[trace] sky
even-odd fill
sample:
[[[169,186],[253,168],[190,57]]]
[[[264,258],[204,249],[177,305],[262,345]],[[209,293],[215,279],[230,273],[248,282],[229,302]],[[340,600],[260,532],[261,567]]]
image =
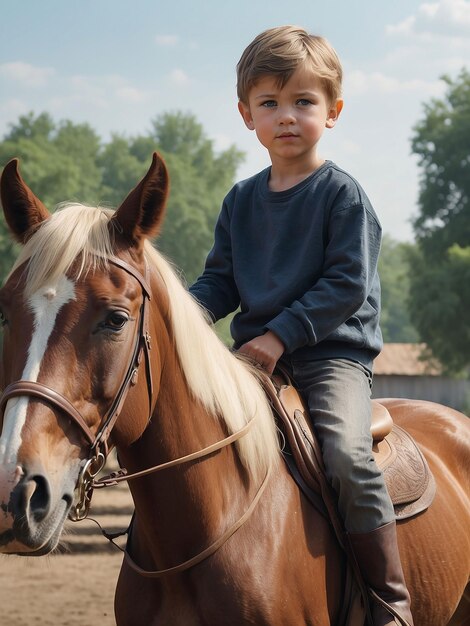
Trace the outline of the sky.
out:
[[[114,132],[129,137],[150,132],[152,120],[163,113],[180,111],[194,115],[218,152],[234,144],[247,155],[236,176],[244,179],[270,164],[267,152],[243,123],[237,109],[235,66],[244,48],[263,29],[290,23],[327,38],[339,53],[344,71],[344,108],[336,128],[324,131],[319,154],[334,161],[357,178],[370,198],[382,222],[384,232],[398,241],[413,241],[411,220],[417,213],[420,171],[416,156],[410,152],[414,126],[423,118],[426,104],[445,95],[444,73],[455,79],[464,66],[470,69],[470,0],[440,0],[425,2],[418,0],[338,0],[329,3],[310,0],[239,0],[230,3],[223,0],[79,0],[19,0],[2,3],[0,22],[0,138],[23,114],[48,112],[56,122],[67,119],[77,123],[87,122],[106,142]]]

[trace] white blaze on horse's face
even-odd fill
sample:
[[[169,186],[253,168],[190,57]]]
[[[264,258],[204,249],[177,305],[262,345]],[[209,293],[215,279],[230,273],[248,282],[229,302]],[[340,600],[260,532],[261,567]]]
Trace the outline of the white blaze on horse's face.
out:
[[[47,349],[48,342],[56,323],[57,317],[62,307],[75,297],[75,288],[73,282],[65,276],[61,276],[54,285],[47,285],[40,289],[29,298],[27,303],[34,316],[33,331],[27,359],[22,376],[22,380],[37,382],[42,362]],[[16,464],[17,455],[21,442],[21,433],[25,423],[27,410],[30,399],[26,397],[19,397],[8,400],[5,410],[3,431],[0,441],[0,464],[7,465]]]

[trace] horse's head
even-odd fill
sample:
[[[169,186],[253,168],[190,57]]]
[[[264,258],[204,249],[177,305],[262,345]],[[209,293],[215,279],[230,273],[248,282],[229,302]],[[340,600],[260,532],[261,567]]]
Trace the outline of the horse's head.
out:
[[[106,450],[109,432],[128,392],[145,385],[148,372],[141,374],[136,385],[137,370],[146,370],[145,348],[148,318],[144,305],[150,295],[144,253],[144,241],[155,235],[160,228],[168,186],[167,172],[161,159],[155,154],[148,172],[115,213],[73,204],[51,215],[18,174],[18,161],[12,160],[4,169],[1,181],[1,198],[7,224],[22,248],[19,258],[0,292],[0,320],[3,327],[3,357],[1,375],[0,417],[2,424],[0,449],[0,552],[42,555],[55,547],[72,502],[77,479],[87,462],[92,459],[90,473],[96,471]],[[140,435],[136,425],[123,427],[125,436],[131,441]],[[148,405],[141,412],[149,416],[149,396],[141,393],[135,402]]]

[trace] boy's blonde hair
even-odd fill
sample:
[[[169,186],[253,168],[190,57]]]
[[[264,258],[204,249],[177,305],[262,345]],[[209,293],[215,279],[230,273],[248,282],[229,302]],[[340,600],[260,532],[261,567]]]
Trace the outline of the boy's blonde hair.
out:
[[[240,101],[247,104],[250,89],[254,86],[259,79],[268,75],[276,77],[281,88],[285,85],[298,67],[304,65],[311,69],[320,81],[331,103],[341,97],[342,69],[338,55],[328,41],[322,37],[310,34],[300,27],[294,26],[282,26],[263,31],[245,49],[237,65],[237,93]]]

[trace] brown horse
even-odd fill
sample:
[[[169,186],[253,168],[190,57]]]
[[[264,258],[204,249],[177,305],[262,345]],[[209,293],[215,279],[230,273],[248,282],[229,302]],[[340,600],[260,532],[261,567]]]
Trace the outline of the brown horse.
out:
[[[2,399],[3,428],[0,443],[0,551],[5,554],[45,555],[55,548],[72,505],[78,476],[81,502],[72,509],[77,518],[87,513],[86,490],[109,447],[116,446],[121,464],[133,473],[159,465],[158,471],[132,478],[129,483],[135,505],[135,517],[116,592],[115,612],[118,626],[282,626],[339,624],[346,562],[330,525],[299,491],[281,459],[271,411],[253,370],[224,348],[167,263],[147,241],[160,230],[168,184],[165,166],[156,154],[148,172],[115,213],[73,204],[51,215],[21,179],[15,160],[6,165],[2,178],[2,202],[7,222],[23,249],[0,294],[3,334]],[[436,478],[437,494],[428,511],[398,524],[400,549],[416,626],[469,625],[470,519],[470,422],[465,416],[445,407],[424,402],[395,400],[387,403],[395,421],[415,437]],[[190,455],[203,450],[199,459]]]

